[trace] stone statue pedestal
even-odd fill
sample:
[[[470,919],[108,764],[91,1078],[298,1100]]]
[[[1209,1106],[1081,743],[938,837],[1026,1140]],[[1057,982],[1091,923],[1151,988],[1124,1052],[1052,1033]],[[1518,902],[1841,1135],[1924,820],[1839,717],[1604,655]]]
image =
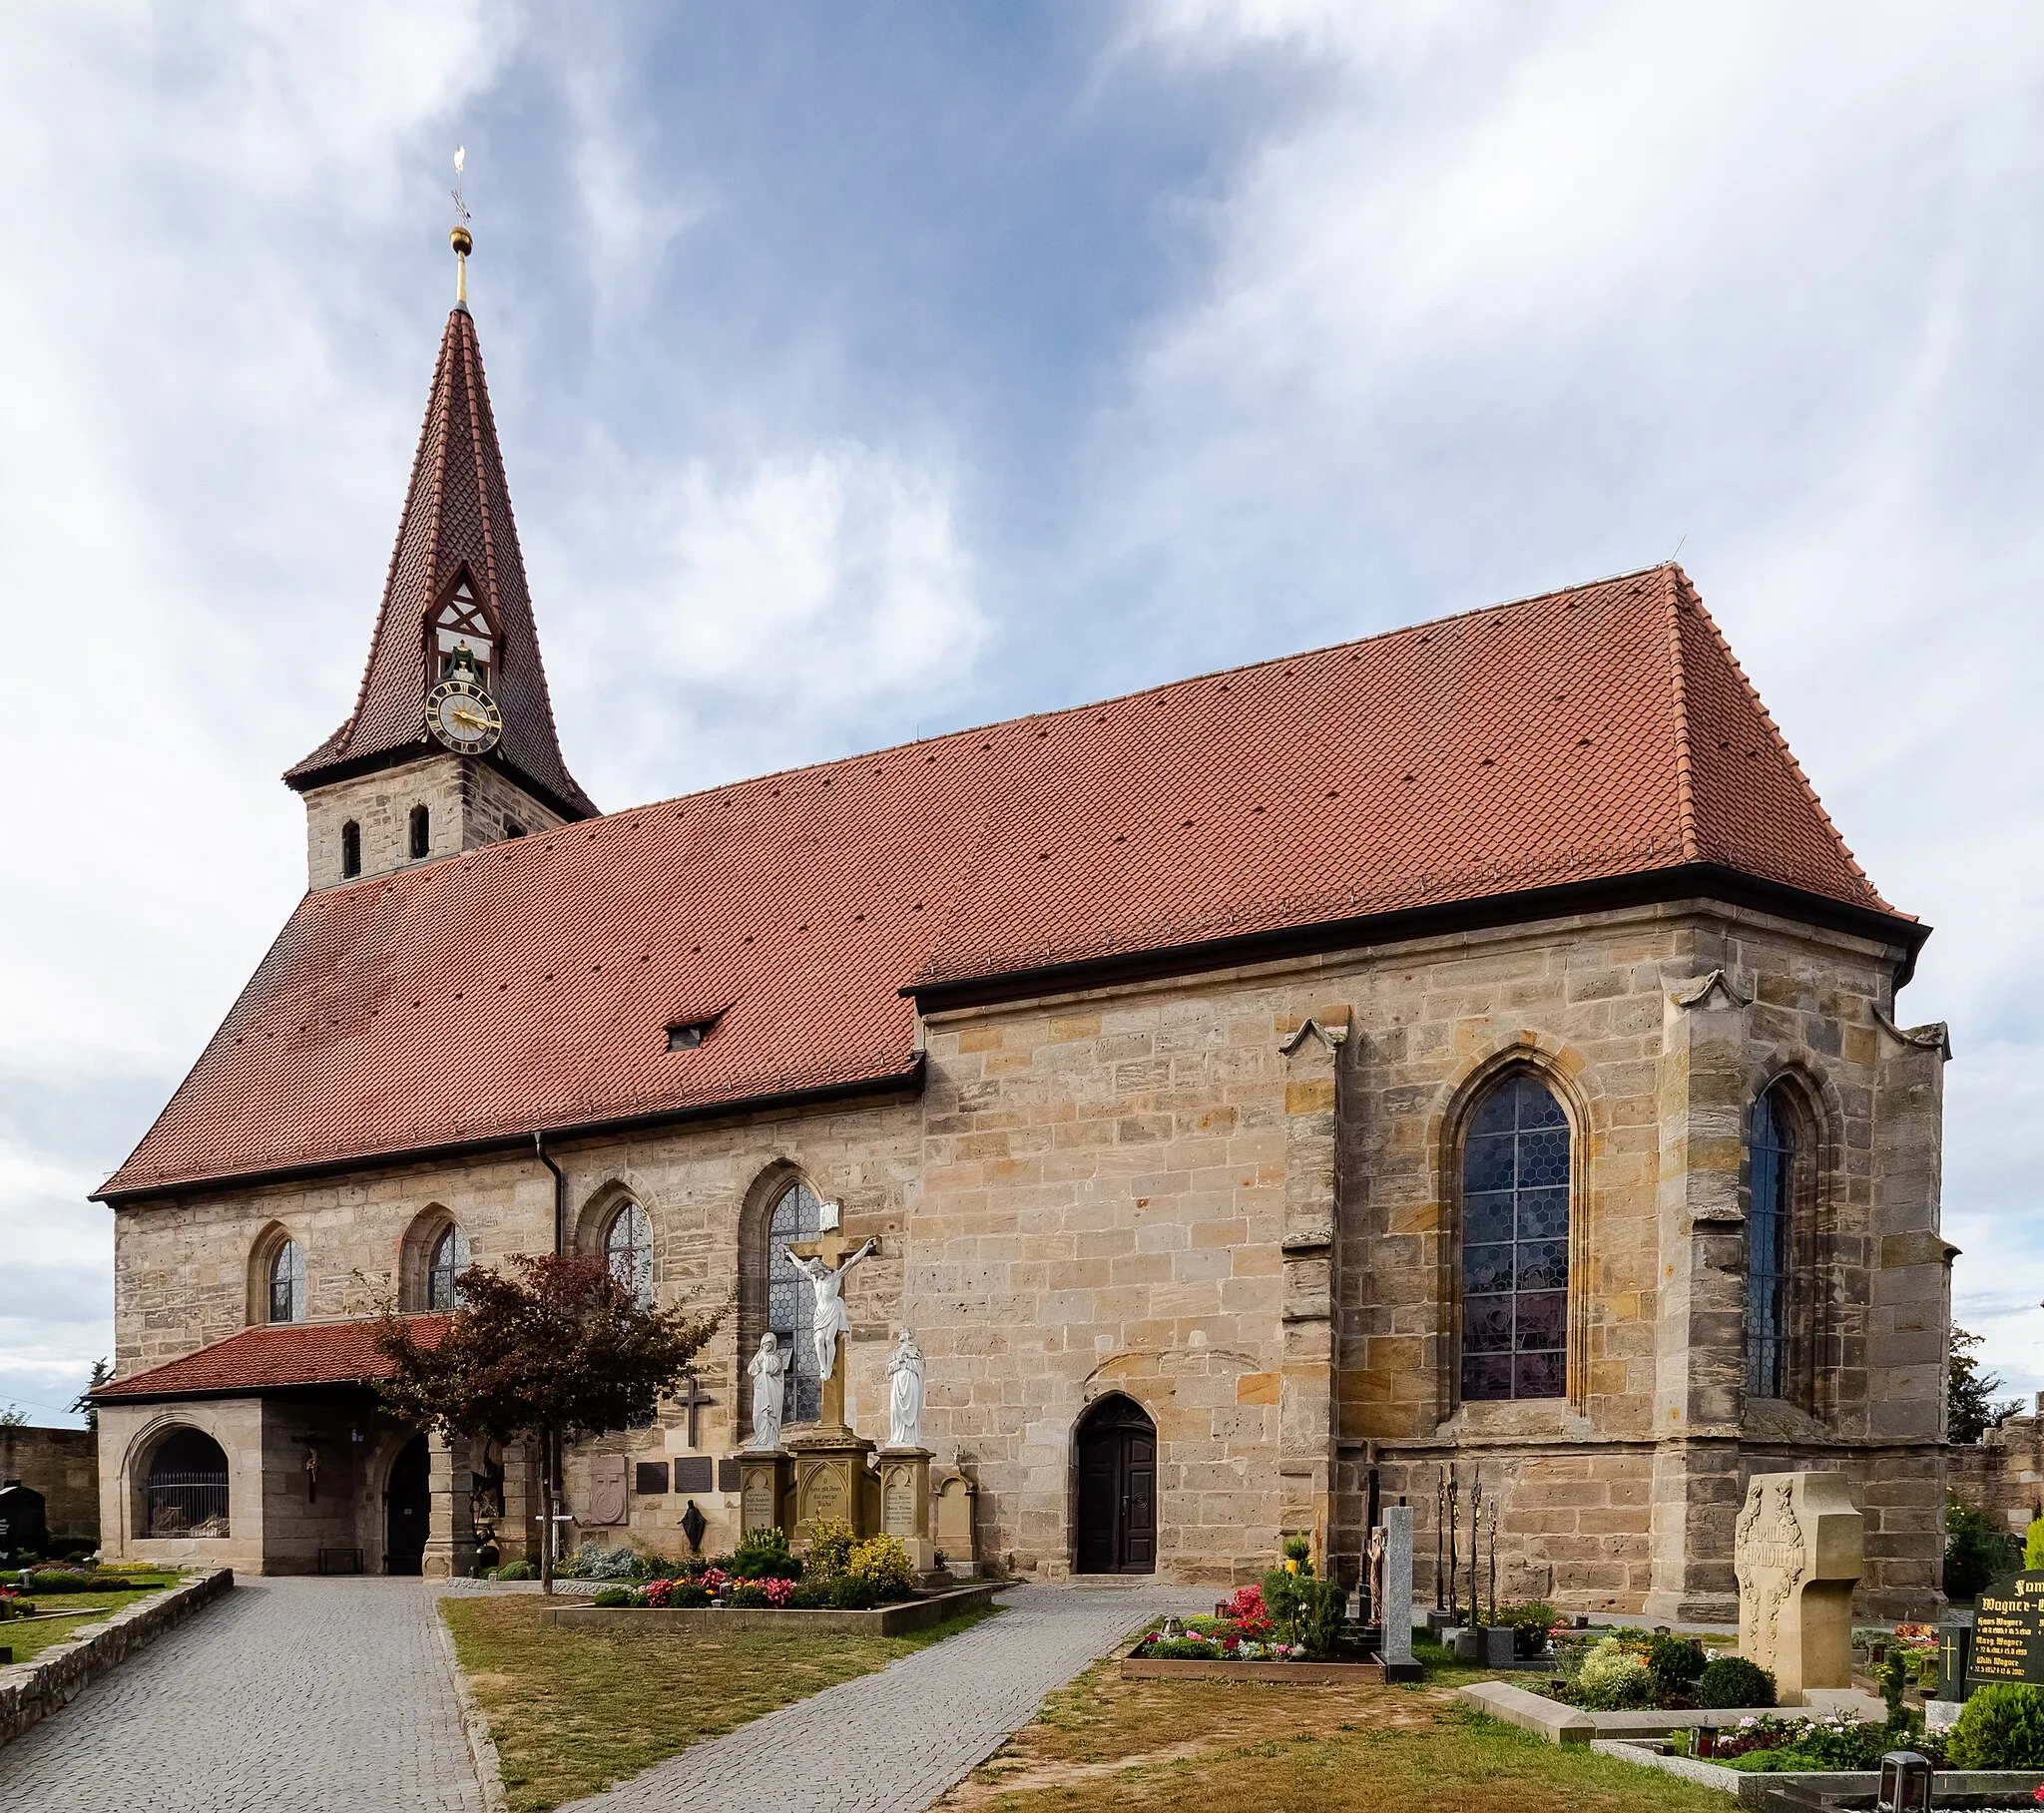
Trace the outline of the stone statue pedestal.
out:
[[[929,1473],[932,1451],[918,1447],[882,1447],[878,1452],[879,1532],[900,1540],[918,1574],[929,1575],[936,1569]]]
[[[791,1542],[806,1547],[818,1522],[833,1519],[848,1523],[860,1541],[875,1533],[878,1523],[879,1491],[868,1464],[876,1445],[843,1426],[818,1425],[785,1438],[793,1466],[793,1524],[788,1528]]]
[[[766,1528],[788,1529],[792,1513],[795,1461],[785,1450],[742,1451],[740,1458],[741,1498],[741,1533]]]
[[[1754,1475],[1735,1527],[1735,1572],[1739,1586],[1740,1654],[1775,1673],[1780,1705],[1809,1704],[1813,1690],[1851,1688],[1851,1598],[1863,1568],[1863,1524],[1840,1473],[1795,1473]]]

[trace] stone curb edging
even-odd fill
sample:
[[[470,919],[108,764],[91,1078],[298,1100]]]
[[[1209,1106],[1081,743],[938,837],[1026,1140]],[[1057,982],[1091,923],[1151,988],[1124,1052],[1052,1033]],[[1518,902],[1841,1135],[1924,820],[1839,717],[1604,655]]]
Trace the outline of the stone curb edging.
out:
[[[1880,1778],[1877,1772],[1857,1771],[1758,1773],[1736,1770],[1698,1758],[1657,1754],[1641,1741],[1599,1740],[1591,1747],[1597,1752],[1668,1772],[1735,1797],[1745,1806],[1760,1807],[1771,1790],[1785,1786],[1805,1788],[1842,1800],[1867,1801],[1877,1794]],[[1938,1770],[1933,1777],[1933,1801],[1937,1806],[1957,1808],[1985,1803],[2000,1804],[2009,1796],[2030,1795],[2044,1780],[2044,1772]]]
[[[1387,1679],[1385,1664],[1378,1661],[1336,1662],[1294,1661],[1235,1661],[1188,1658],[1138,1658],[1133,1653],[1143,1636],[1126,1637],[1111,1653],[1122,1679],[1212,1679],[1277,1684],[1382,1683]]]
[[[48,1649],[31,1661],[0,1667],[0,1745],[11,1741],[76,1697],[86,1687],[136,1651],[231,1589],[235,1584],[233,1570],[223,1567],[123,1608]]]
[[[462,1670],[452,1635],[441,1608],[441,1594],[434,1594],[433,1621],[442,1656],[462,1714],[463,1733],[486,1813],[506,1813],[508,1803],[502,1777],[500,1757],[487,1723]]]
[[[797,1629],[837,1633],[892,1636],[927,1628],[954,1615],[991,1605],[995,1593],[1010,1583],[985,1583],[865,1610],[681,1607],[574,1606],[550,1607],[541,1613],[542,1624],[615,1629],[658,1627],[664,1624],[695,1630]]]

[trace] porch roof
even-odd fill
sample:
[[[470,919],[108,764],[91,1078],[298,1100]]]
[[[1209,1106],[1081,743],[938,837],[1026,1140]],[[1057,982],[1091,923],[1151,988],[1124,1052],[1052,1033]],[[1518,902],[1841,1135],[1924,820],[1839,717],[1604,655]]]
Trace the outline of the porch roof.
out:
[[[374,1347],[376,1319],[358,1319],[336,1322],[257,1325],[147,1370],[101,1386],[89,1394],[97,1404],[250,1395],[307,1387],[362,1384],[391,1373],[390,1364]],[[434,1346],[444,1333],[451,1317],[442,1311],[405,1317],[420,1345]]]

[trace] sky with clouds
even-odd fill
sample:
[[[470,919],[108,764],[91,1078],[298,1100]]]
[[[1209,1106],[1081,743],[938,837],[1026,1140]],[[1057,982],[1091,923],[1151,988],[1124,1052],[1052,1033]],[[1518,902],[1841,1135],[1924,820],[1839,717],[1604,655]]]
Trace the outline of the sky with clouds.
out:
[[[335,726],[354,694],[450,287],[450,154],[465,143],[477,249],[470,283],[567,752],[605,806],[1327,643],[1680,555],[1875,882],[1936,927],[1901,1017],[1951,1022],[1945,1197],[1958,1312],[2015,1391],[2044,1388],[2044,1232],[2031,1195],[2044,1164],[2039,489],[2044,480],[2044,12],[2031,5],[1317,4],[1312,0],[951,5],[129,5],[0,3],[0,757],[13,780],[0,905],[0,1398],[53,1422],[111,1340],[110,1216],[88,1202],[194,1058],[302,887],[302,808],[276,776]]]

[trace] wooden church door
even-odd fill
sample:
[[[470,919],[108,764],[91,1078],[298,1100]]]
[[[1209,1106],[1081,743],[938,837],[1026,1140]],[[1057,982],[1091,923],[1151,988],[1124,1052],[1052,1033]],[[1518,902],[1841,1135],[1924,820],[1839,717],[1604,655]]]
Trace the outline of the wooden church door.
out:
[[[1091,1407],[1078,1436],[1078,1498],[1076,1568],[1079,1573],[1153,1573],[1156,1565],[1156,1434],[1151,1420],[1133,1401],[1117,1394]]]

